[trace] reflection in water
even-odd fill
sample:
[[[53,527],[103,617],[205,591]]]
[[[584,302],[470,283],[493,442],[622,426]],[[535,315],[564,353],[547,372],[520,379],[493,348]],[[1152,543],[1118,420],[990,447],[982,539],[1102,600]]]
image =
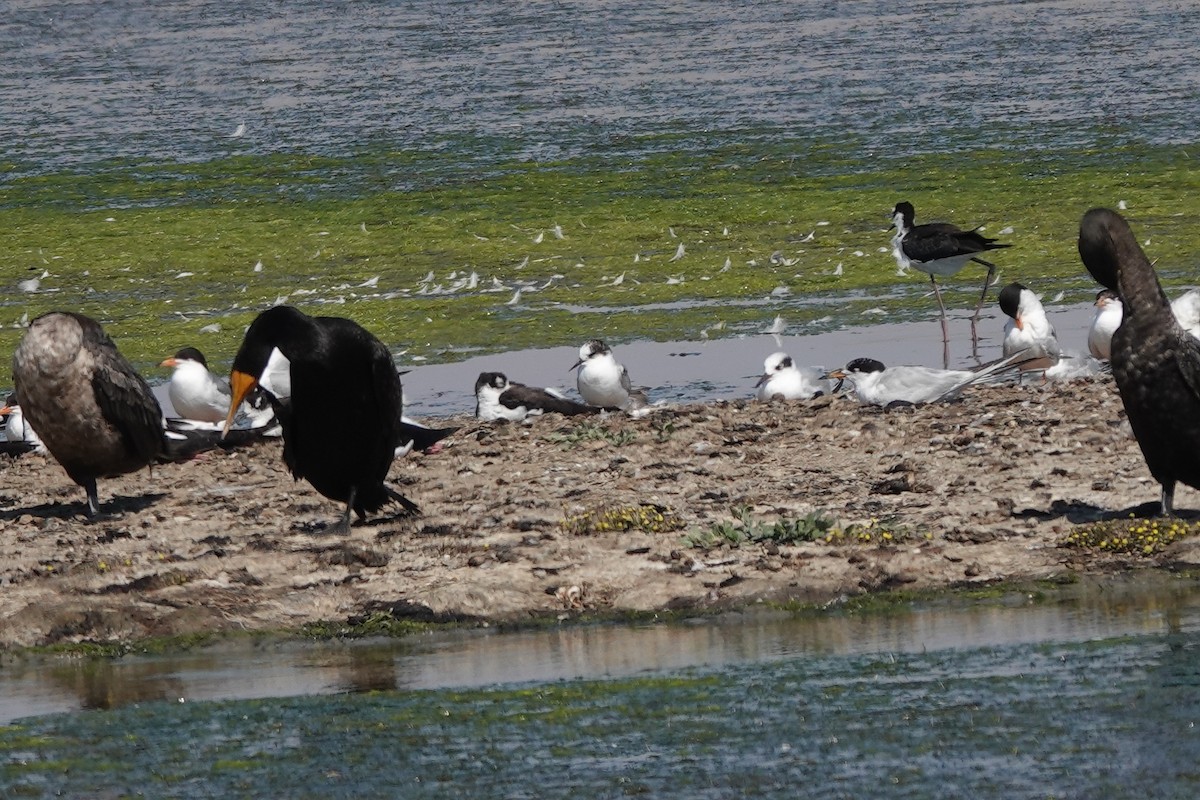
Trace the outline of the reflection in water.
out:
[[[1128,584],[1115,580],[1077,588],[1049,603],[1034,603],[1026,594],[979,606],[921,607],[901,612],[854,615],[836,613],[800,618],[780,612],[730,614],[689,624],[595,625],[513,633],[479,630],[433,634],[392,641],[313,643],[290,641],[232,642],[171,657],[128,657],[116,660],[19,661],[0,671],[0,723],[23,716],[72,709],[106,709],[137,702],[269,697],[401,689],[431,689],[623,676],[701,666],[714,667],[786,659],[818,659],[832,656],[936,652],[982,646],[1002,648],[1032,643],[1076,641],[1123,636],[1195,632],[1199,622],[1200,588],[1179,581],[1167,583],[1145,577]]]

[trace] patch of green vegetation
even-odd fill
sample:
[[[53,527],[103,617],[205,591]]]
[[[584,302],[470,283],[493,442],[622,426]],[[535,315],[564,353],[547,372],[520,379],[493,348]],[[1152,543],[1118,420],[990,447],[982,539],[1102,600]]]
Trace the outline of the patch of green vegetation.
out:
[[[373,612],[349,621],[339,621],[329,620],[307,623],[301,627],[300,634],[305,638],[321,640],[340,639],[352,639],[378,637],[387,638],[402,638],[413,634],[427,632],[433,628],[445,629],[453,626],[453,623],[430,623],[407,618],[398,618],[389,611],[384,610]]]
[[[584,420],[567,429],[562,429],[548,434],[546,438],[550,441],[560,445],[564,449],[570,449],[583,443],[601,441],[617,447],[629,444],[637,440],[637,432],[629,428],[614,429],[598,421],[590,420]]]
[[[684,537],[684,544],[689,547],[711,549],[723,546],[737,547],[746,544],[759,543],[790,544],[820,541],[837,545],[890,545],[921,538],[928,538],[928,534],[922,537],[909,527],[896,525],[893,520],[872,519],[865,523],[855,523],[842,528],[836,518],[821,510],[817,510],[797,519],[781,519],[770,522],[754,520],[750,506],[740,506],[733,509],[734,519],[718,522],[707,529],[693,531]]]
[[[1176,541],[1200,534],[1200,522],[1190,522],[1174,518],[1160,519],[1131,519],[1104,521],[1076,527],[1061,540],[1061,546],[1066,547],[1146,557],[1154,556]]]
[[[91,659],[114,659],[129,655],[158,655],[181,652],[206,646],[216,641],[222,635],[214,632],[195,632],[173,636],[128,640],[67,642],[29,649],[28,653],[79,657]]]
[[[0,284],[8,289],[0,305],[0,353],[13,351],[23,318],[63,307],[98,317],[133,363],[148,370],[184,343],[201,347],[217,367],[229,362],[250,319],[280,297],[309,311],[354,317],[405,356],[448,361],[505,347],[573,345],[590,336],[697,340],[703,331],[734,336],[781,310],[794,326],[833,316],[825,325],[861,322],[864,309],[881,305],[892,315],[930,314],[921,275],[898,279],[888,249],[887,213],[899,198],[914,201],[921,219],[980,223],[1015,246],[1000,258],[1002,280],[1018,279],[1039,290],[1062,289],[1082,301],[1093,289],[1074,252],[1078,220],[1087,207],[1125,200],[1135,228],[1169,283],[1190,280],[1200,231],[1186,223],[1200,208],[1200,166],[1182,148],[959,152],[898,160],[860,154],[854,144],[760,137],[741,147],[689,140],[683,150],[666,140],[643,156],[592,156],[561,163],[455,163],[453,152],[434,154],[368,150],[343,159],[285,154],[188,164],[115,162],[82,172],[10,177],[0,187]],[[768,311],[734,301],[767,298],[779,286],[807,300],[802,307],[782,298]],[[967,271],[947,281],[948,297],[968,297],[979,277]],[[17,293],[17,282],[46,272],[42,292]],[[0,386],[10,385],[8,359],[0,359]],[[912,291],[895,296],[901,282]]]
[[[638,504],[630,506],[611,507],[588,511],[565,517],[561,524],[563,531],[575,535],[584,535],[595,533],[637,530],[649,533],[659,533],[677,530],[684,525],[674,509],[656,504]]]

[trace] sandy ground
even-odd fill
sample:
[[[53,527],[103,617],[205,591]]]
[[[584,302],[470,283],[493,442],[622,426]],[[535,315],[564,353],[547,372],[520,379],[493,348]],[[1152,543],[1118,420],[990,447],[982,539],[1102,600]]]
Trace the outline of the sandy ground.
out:
[[[423,509],[422,517],[383,518],[354,526],[349,538],[324,531],[342,510],[287,474],[276,441],[100,482],[106,518],[92,523],[82,517],[84,495],[49,457],[29,455],[0,462],[0,646],[120,639],[231,629],[290,629],[312,621],[346,621],[377,610],[424,619],[509,620],[600,611],[708,608],[772,600],[819,602],[896,587],[929,588],[1127,569],[1131,561],[1059,546],[1071,526],[1157,500],[1158,494],[1128,428],[1111,378],[1055,385],[978,387],[953,403],[880,410],[837,397],[802,403],[733,402],[679,407],[636,420],[619,416],[585,420],[545,417],[524,425],[455,420],[464,427],[436,454],[414,454],[394,465],[391,480]],[[752,524],[792,520],[818,510],[872,532],[872,541],[753,543],[704,549],[686,544],[683,537],[738,520],[744,507]],[[568,517],[657,503],[679,529],[606,531]],[[1200,549],[1184,540],[1156,559],[1174,566],[1200,561]],[[1176,506],[1198,508],[1200,496],[1181,486]]]

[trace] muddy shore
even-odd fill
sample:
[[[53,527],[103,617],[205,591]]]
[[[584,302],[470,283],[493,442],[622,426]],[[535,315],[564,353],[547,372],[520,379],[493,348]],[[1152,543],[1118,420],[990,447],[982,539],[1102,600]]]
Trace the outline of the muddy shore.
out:
[[[420,517],[384,517],[354,526],[349,538],[325,532],[342,510],[287,474],[275,441],[100,482],[103,519],[92,523],[83,518],[83,494],[47,456],[27,455],[0,463],[0,647],[121,640],[212,631],[293,629],[317,621],[345,622],[378,611],[420,619],[509,621],[597,612],[726,607],[764,601],[819,602],[898,587],[922,589],[1110,572],[1148,563],[1175,568],[1200,561],[1194,540],[1179,541],[1150,559],[1108,555],[1061,546],[1072,527],[1156,502],[1159,493],[1130,432],[1110,377],[1063,384],[977,387],[955,402],[882,410],[841,398],[789,403],[725,402],[658,410],[646,418],[536,419],[530,424],[483,424],[467,417],[450,421],[463,427],[435,454],[412,454],[394,465],[391,480],[423,509]],[[722,540],[754,538],[780,520],[802,530],[805,518],[836,521],[843,534],[807,542]],[[1181,486],[1176,506],[1200,509],[1200,495]]]

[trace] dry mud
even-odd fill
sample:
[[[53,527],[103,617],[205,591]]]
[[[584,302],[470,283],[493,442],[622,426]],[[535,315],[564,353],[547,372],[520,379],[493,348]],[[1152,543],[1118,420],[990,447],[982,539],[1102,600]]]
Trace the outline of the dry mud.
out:
[[[841,398],[792,403],[738,402],[683,406],[641,418],[536,419],[530,424],[483,424],[468,418],[437,454],[413,454],[395,464],[390,479],[424,510],[420,517],[382,517],[354,526],[348,538],[325,532],[342,510],[287,474],[276,441],[100,482],[103,519],[91,523],[82,516],[84,496],[50,457],[31,455],[0,461],[0,647],[137,638],[208,631],[293,629],[313,621],[347,621],[378,610],[424,619],[512,620],[583,613],[738,606],[761,600],[815,602],[897,587],[924,589],[1120,570],[1146,561],[1097,554],[1060,546],[1072,526],[1157,501],[1158,489],[1143,463],[1110,377],[1065,384],[977,387],[955,402],[882,410]],[[817,510],[837,519],[841,527],[872,534],[789,544],[765,542],[700,549],[684,540],[747,519],[755,526],[802,518]],[[644,530],[610,530],[586,522],[587,515],[641,504],[656,504],[678,528],[655,521]],[[1198,548],[1185,539],[1154,558],[1158,565],[1176,567],[1200,560]],[[1200,496],[1181,486],[1177,507],[1200,508]]]

